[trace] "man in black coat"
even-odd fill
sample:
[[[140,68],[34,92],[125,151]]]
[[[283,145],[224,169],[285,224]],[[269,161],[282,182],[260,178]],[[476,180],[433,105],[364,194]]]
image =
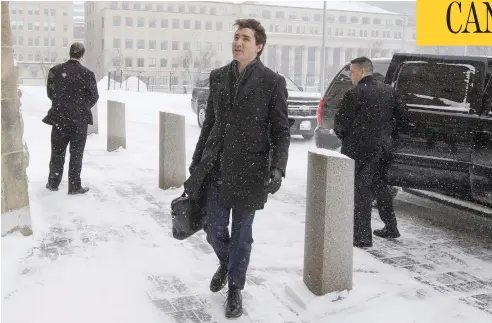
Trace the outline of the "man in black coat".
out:
[[[91,108],[96,104],[99,97],[94,73],[82,65],[80,61],[85,52],[84,45],[76,42],[70,46],[70,59],[66,62],[55,66],[50,69],[47,82],[47,94],[53,105],[42,122],[52,126],[51,139],[51,157],[49,166],[50,171],[46,188],[53,191],[57,191],[63,175],[66,150],[70,142],[70,158],[68,178],[68,194],[85,194],[90,188],[82,187],[80,176],[84,150],[86,142],[88,125],[93,123]]]
[[[241,291],[244,287],[253,240],[252,235],[252,224],[256,210],[263,209],[269,192],[273,194],[277,192],[285,175],[290,141],[290,133],[288,119],[286,80],[263,65],[259,58],[266,42],[265,28],[255,19],[239,19],[235,24],[237,28],[232,45],[233,62],[210,73],[210,92],[208,100],[205,119],[190,167],[190,176],[185,184],[185,191],[191,198],[198,199],[202,198],[206,206],[207,215],[206,224],[207,241],[211,244],[220,262],[220,266],[212,279],[210,286],[211,291],[218,292],[228,283],[229,287],[226,308],[226,317],[239,317],[242,313],[242,304]],[[229,218],[232,209],[232,232],[230,237],[228,229]]]
[[[367,57],[361,57],[351,61],[350,70],[350,75],[352,82],[355,86],[344,95],[335,118],[334,131],[342,142],[341,152],[355,161],[355,194],[354,225],[354,247],[372,247],[371,218],[371,202],[373,194],[377,198],[378,210],[381,218],[385,225],[383,229],[374,231],[375,235],[388,238],[396,238],[400,236],[394,211],[392,198],[388,184],[387,174],[391,160],[391,154],[393,147],[393,142],[397,140],[397,133],[402,124],[405,108],[393,88],[376,79],[373,75],[373,64]]]

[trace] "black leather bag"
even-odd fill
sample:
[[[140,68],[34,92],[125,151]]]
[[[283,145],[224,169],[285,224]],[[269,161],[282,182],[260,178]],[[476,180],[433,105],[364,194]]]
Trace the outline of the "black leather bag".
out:
[[[172,228],[173,237],[178,240],[183,240],[191,236],[202,229],[204,228],[205,214],[205,208],[200,206],[196,201],[187,196],[184,192],[181,196],[173,200],[171,204]]]

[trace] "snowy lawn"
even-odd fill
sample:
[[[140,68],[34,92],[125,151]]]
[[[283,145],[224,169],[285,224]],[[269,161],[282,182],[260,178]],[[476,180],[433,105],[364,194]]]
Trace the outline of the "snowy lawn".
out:
[[[190,106],[191,95],[180,95],[101,90],[99,104],[99,134],[88,136],[81,180],[92,189],[85,196],[68,196],[66,180],[67,160],[64,179],[58,192],[47,191],[44,187],[47,179],[50,150],[50,128],[41,122],[50,104],[42,87],[22,87],[25,134],[31,158],[28,170],[34,237],[25,238],[16,234],[2,238],[2,323],[149,322],[225,322],[223,315],[223,294],[212,294],[208,289],[210,279],[216,269],[217,261],[202,232],[183,242],[171,239],[169,227],[169,202],[181,193],[180,189],[164,191],[158,189],[158,111],[168,111],[186,116],[187,160],[189,164],[200,130]],[[358,249],[354,251],[354,287],[351,292],[317,297],[311,296],[302,283],[307,151],[314,147],[314,142],[293,137],[286,179],[280,192],[270,198],[265,209],[257,213],[254,225],[254,241],[247,286],[243,296],[246,315],[235,321],[272,323],[301,322],[373,322],[382,323],[491,322],[491,316],[452,297],[444,296],[430,287],[411,278],[406,271],[397,269],[381,262],[366,252]],[[126,102],[127,134],[127,148],[110,153],[106,152],[106,103],[108,99]]]

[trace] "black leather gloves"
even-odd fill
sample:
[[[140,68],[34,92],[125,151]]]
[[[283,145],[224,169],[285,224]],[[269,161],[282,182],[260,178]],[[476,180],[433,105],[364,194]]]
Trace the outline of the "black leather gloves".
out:
[[[267,189],[267,193],[275,194],[280,188],[281,187],[283,174],[282,173],[279,169],[275,168],[273,168],[270,173],[270,179],[267,186],[266,191]]]

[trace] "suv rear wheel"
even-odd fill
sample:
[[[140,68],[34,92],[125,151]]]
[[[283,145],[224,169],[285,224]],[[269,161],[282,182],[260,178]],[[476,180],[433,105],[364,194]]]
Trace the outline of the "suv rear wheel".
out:
[[[205,118],[206,104],[203,102],[199,102],[198,104],[197,117],[197,121],[200,128],[202,129]]]

